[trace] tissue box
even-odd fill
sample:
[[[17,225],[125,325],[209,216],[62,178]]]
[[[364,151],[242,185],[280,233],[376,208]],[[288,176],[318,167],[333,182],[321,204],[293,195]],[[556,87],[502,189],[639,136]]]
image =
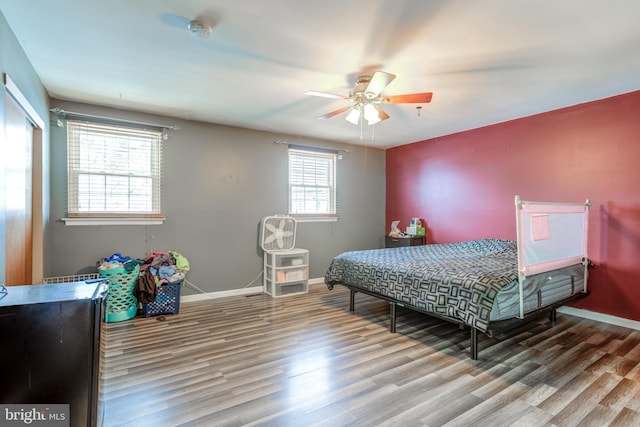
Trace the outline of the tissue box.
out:
[[[410,226],[406,228],[406,233],[407,235],[416,236],[425,236],[425,229],[424,227]]]

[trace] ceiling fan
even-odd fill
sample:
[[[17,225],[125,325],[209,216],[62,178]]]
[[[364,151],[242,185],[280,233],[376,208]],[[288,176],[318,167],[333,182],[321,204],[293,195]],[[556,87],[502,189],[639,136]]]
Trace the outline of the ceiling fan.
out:
[[[433,93],[429,92],[386,96],[382,95],[382,91],[397,77],[393,74],[382,71],[376,71],[371,75],[361,75],[357,77],[355,85],[348,96],[316,91],[308,91],[304,94],[315,96],[337,99],[344,99],[349,101],[351,104],[318,117],[320,119],[327,119],[349,111],[345,119],[354,124],[363,124],[365,119],[368,125],[373,125],[390,117],[378,104],[424,103],[427,103],[431,101]]]

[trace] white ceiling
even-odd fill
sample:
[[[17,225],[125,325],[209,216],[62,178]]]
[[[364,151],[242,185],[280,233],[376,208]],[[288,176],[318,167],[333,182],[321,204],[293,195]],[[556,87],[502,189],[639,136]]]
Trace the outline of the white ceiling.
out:
[[[72,0],[0,0],[3,14],[52,97],[299,136],[306,136],[385,148],[431,138],[640,89],[640,2],[636,0],[456,0],[440,1],[408,0],[117,0],[100,1]],[[305,96],[307,89],[347,95],[359,71],[367,68],[380,69],[398,75],[382,94],[389,95],[433,91],[433,102],[423,105],[419,116],[414,104],[382,106],[391,118],[375,126],[373,142],[370,127],[364,127],[364,139],[360,140],[360,128],[344,120],[345,114],[324,121],[315,118],[346,105],[344,100]],[[191,37],[187,23],[198,16],[214,27],[210,39]]]

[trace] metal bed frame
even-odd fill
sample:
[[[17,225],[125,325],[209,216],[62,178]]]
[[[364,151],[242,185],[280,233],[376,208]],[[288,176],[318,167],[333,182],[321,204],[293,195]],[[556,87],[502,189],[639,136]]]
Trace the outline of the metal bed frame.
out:
[[[383,300],[388,301],[390,310],[389,315],[389,333],[396,333],[397,307],[401,307],[452,323],[457,324],[461,330],[469,327],[470,337],[470,357],[473,361],[478,359],[479,348],[478,333],[480,332],[477,328],[469,326],[461,320],[424,310],[379,294],[351,286],[346,284],[339,283],[350,290],[349,312],[355,312],[355,293],[362,293]],[[552,327],[555,326],[556,318],[556,309],[567,304],[578,300],[588,295],[588,290],[564,299],[552,304],[527,313],[522,317],[490,322],[487,330],[484,334],[491,337],[518,327],[540,318],[546,314],[548,315]]]
[[[509,319],[489,322],[486,334],[490,337],[526,324],[547,314],[553,328],[556,321],[556,309],[585,297],[589,294],[587,287],[588,269],[591,264],[587,256],[589,198],[583,203],[528,202],[521,200],[519,196],[515,196],[518,257],[519,316]],[[584,268],[584,288],[581,292],[525,314],[523,284],[528,276],[577,264],[582,264]],[[472,360],[478,360],[478,329],[458,319],[427,311],[383,295],[343,283],[335,283],[347,287],[350,291],[349,311],[355,312],[355,294],[360,292],[389,302],[390,310],[389,332],[396,333],[397,307],[402,307],[456,324],[462,329],[470,327],[470,356]],[[574,235],[569,237],[576,240],[575,244],[551,256],[547,252],[549,242],[563,240],[567,221],[573,221],[570,232]],[[532,230],[537,220],[539,230]],[[535,232],[540,234],[536,240]]]

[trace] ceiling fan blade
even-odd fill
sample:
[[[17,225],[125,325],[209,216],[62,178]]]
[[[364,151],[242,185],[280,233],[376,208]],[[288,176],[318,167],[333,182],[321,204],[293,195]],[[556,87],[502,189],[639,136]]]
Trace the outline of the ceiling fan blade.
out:
[[[308,91],[304,93],[307,95],[322,97],[334,99],[348,99],[348,97],[341,95],[317,91]]]
[[[328,119],[340,114],[350,109],[352,107],[350,106],[346,106],[336,110],[335,110],[322,116],[318,117],[318,119]]]
[[[408,103],[428,103],[431,101],[433,93],[431,92],[424,93],[419,93],[398,95],[386,96],[383,98],[383,102],[391,104]]]
[[[379,117],[381,121],[382,121],[387,119],[391,117],[381,108],[377,105],[374,105],[374,107],[378,112]]]
[[[393,74],[381,71],[376,71],[373,75],[367,87],[364,92],[365,96],[370,99],[377,97],[384,89],[396,76]]]

